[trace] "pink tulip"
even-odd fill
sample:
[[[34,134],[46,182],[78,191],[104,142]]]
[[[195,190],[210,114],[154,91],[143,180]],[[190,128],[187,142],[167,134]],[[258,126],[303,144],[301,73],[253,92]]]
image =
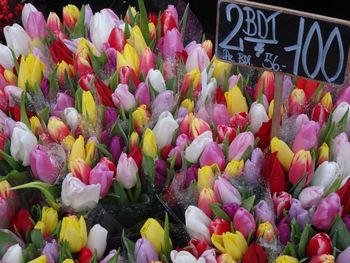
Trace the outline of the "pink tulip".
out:
[[[217,203],[217,200],[215,194],[213,190],[209,188],[203,188],[200,192],[198,202],[198,207],[209,217],[211,217],[213,213],[211,208],[210,206],[215,203]]]
[[[292,197],[289,193],[283,191],[281,192],[275,192],[272,198],[273,203],[274,205],[274,209],[277,219],[279,219],[283,217],[283,215],[284,211],[288,211],[290,209],[291,205]]]
[[[153,116],[158,116],[164,111],[172,111],[172,110],[176,103],[176,100],[174,92],[169,90],[164,90],[166,91],[161,91],[154,100],[153,103],[152,108],[153,106]]]
[[[65,108],[72,107],[76,106],[75,105],[74,99],[70,96],[67,94],[62,92],[58,92],[57,94],[56,103],[54,106],[53,111],[54,116],[58,117],[62,117],[62,114]]]
[[[91,170],[89,177],[89,184],[99,184],[100,186],[100,197],[103,198],[108,192],[112,184],[112,180],[114,176],[116,169],[115,165],[110,160],[106,158],[102,158],[98,164]]]
[[[303,113],[305,109],[307,104],[307,99],[304,90],[296,88],[296,89],[293,90],[289,97],[288,104],[288,115],[290,116],[299,114]]]
[[[336,193],[331,193],[331,194],[322,200],[318,206],[312,218],[312,224],[316,227],[321,230],[326,230],[330,228],[334,219],[341,211],[341,202],[338,194]]]
[[[314,172],[314,165],[312,157],[309,151],[300,150],[294,155],[289,171],[288,178],[289,176],[289,180],[294,186],[299,181],[307,174],[306,180],[304,182],[304,186],[308,184],[312,179]]]
[[[233,225],[235,229],[239,231],[244,235],[245,239],[247,239],[250,233],[254,233],[256,229],[256,224],[253,216],[249,211],[242,207],[237,210],[233,219]]]
[[[337,100],[335,106],[336,108],[340,103],[344,102],[348,102],[346,103],[350,104],[350,86],[346,88],[345,88],[340,95]]]
[[[164,37],[159,42],[158,46],[161,51],[161,53],[165,59],[170,58],[175,58],[177,54],[178,53],[182,52],[184,48],[181,35],[177,28],[173,28],[165,33]]]
[[[129,92],[128,87],[128,85],[124,84],[119,84],[116,89],[112,95],[112,99],[115,106],[120,107],[124,110],[127,111],[131,110],[136,107],[136,102],[133,94]]]
[[[151,99],[150,91],[146,83],[142,82],[138,85],[136,92],[135,93],[135,99],[138,100],[140,105],[144,104],[147,105],[150,103]]]
[[[214,164],[216,164],[219,166],[220,170],[223,170],[225,167],[225,158],[224,154],[222,150],[217,143],[213,142],[208,145],[205,148],[200,158],[200,165],[201,167],[209,165],[210,166]]]
[[[254,144],[255,138],[254,140],[254,135],[250,132],[243,132],[238,135],[232,142],[229,147],[228,160],[230,161],[234,159],[235,160],[241,160],[245,152],[250,148],[253,150]]]
[[[25,27],[26,31],[33,40],[35,38],[42,39],[48,35],[48,33],[46,27],[46,22],[44,16],[41,12],[37,11],[35,12],[31,12],[28,17],[27,23]]]
[[[130,189],[136,185],[138,168],[136,163],[135,160],[131,157],[128,158],[126,154],[122,153],[119,159],[117,167],[117,176],[116,178],[118,182],[122,187],[126,189]]]
[[[241,75],[232,75],[228,80],[228,88],[230,89],[232,88],[237,84],[241,77]]]
[[[235,203],[239,205],[241,204],[241,196],[238,190],[226,179],[222,177],[218,177],[215,181],[214,186],[214,190],[217,200],[225,204],[231,203]]]
[[[333,152],[334,160],[337,162],[341,162],[342,164],[345,160],[346,163],[349,159],[350,157],[350,143],[346,134],[343,132],[333,139]]]
[[[259,94],[260,88],[261,85],[264,84],[262,92],[266,97],[269,103],[270,103],[274,96],[274,91],[275,87],[274,80],[274,73],[269,71],[264,71],[260,77],[257,83],[255,88],[254,95],[255,100],[257,99]]]
[[[211,117],[215,125],[215,126],[224,125],[229,125],[231,116],[230,115],[228,111],[226,106],[223,104],[214,104],[213,107],[211,114]]]
[[[196,44],[195,47],[193,47],[189,49],[186,47],[186,52],[187,50],[188,56],[186,62],[186,71],[189,72],[195,69],[199,69],[200,71],[201,72],[206,69],[210,62],[209,58],[206,52],[202,47],[200,44]]]
[[[155,63],[154,59],[153,54],[150,48],[146,47],[143,51],[141,57],[140,66],[140,70],[143,75],[143,76],[147,76],[149,70],[155,68]]]
[[[308,123],[302,125],[298,132],[297,133],[293,143],[292,150],[295,154],[296,153],[301,150],[310,150],[314,147],[317,147],[318,143],[318,139],[320,128],[318,123],[313,121],[309,121]]]

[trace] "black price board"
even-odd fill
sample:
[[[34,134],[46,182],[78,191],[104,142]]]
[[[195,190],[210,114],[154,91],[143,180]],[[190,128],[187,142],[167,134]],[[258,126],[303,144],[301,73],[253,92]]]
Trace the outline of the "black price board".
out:
[[[348,61],[350,37],[350,22],[293,10],[246,1],[240,0],[220,0],[218,4],[216,43],[216,55],[218,59],[233,63],[285,73],[330,83],[339,84],[344,83]]]

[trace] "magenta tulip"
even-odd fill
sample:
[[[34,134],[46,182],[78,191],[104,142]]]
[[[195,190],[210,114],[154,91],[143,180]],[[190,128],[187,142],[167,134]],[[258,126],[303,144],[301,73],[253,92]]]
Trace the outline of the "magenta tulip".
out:
[[[211,117],[215,125],[215,126],[224,125],[229,125],[231,116],[230,115],[228,111],[226,106],[223,104],[214,104],[213,107],[211,114]]]
[[[228,160],[230,161],[234,159],[235,160],[241,160],[245,152],[251,148],[251,150],[253,150],[254,144],[255,138],[254,140],[254,135],[250,132],[243,132],[238,135],[232,142],[229,147]]]
[[[159,44],[158,44],[162,54],[164,58],[175,58],[177,53],[182,52],[184,48],[181,35],[177,28],[173,28],[165,33],[164,37],[160,40]]]
[[[278,224],[277,227],[280,241],[282,245],[286,245],[290,240],[291,234],[291,227],[290,222],[288,219],[288,217],[284,217]]]
[[[26,31],[31,38],[33,39],[35,38],[42,39],[48,35],[48,33],[46,27],[46,22],[44,16],[41,12],[37,11],[34,11],[29,14],[26,26],[25,27]]]
[[[335,107],[336,107],[343,102],[345,102],[349,104],[350,104],[350,86],[346,88],[341,92],[341,93],[336,102]]]
[[[113,136],[111,140],[109,146],[109,151],[112,155],[114,160],[119,160],[119,158],[122,152],[124,145],[123,139],[119,136]]]
[[[136,92],[135,91],[135,96],[136,100],[138,100],[140,105],[144,104],[147,105],[150,103],[151,99],[150,91],[146,83],[142,82],[138,85]]]
[[[313,206],[317,206],[322,199],[324,192],[324,186],[319,186],[315,185],[317,186],[312,186],[304,188],[300,193],[299,196],[299,200],[301,203],[303,207],[307,209],[312,207]]]
[[[70,96],[67,94],[62,92],[58,92],[57,95],[56,99],[56,103],[53,109],[53,112],[54,116],[58,117],[62,117],[63,110],[69,107],[74,107],[75,105],[74,99]]]
[[[326,230],[330,228],[334,219],[341,211],[341,202],[338,194],[336,193],[332,193],[321,201],[316,210],[312,218],[312,224],[316,227],[321,230]]]
[[[130,189],[136,185],[137,179],[138,168],[136,163],[135,160],[131,157],[127,157],[126,153],[122,153],[119,159],[117,167],[117,180],[118,182],[122,187],[126,189]]]
[[[310,150],[314,147],[317,147],[318,143],[318,139],[320,128],[318,123],[314,121],[310,121],[307,123],[302,125],[295,137],[292,149],[293,152],[296,153],[301,150]]]
[[[242,207],[237,210],[233,219],[233,224],[236,230],[240,231],[244,236],[246,240],[247,239],[250,233],[254,233],[256,229],[256,224],[254,218],[250,212],[249,214],[249,211]]]
[[[99,184],[100,186],[100,197],[104,197],[108,192],[112,184],[113,176],[114,178],[116,168],[114,164],[109,159],[105,158],[104,158],[100,160],[100,161],[91,171],[89,177],[89,184]]]
[[[241,196],[238,190],[226,179],[222,177],[218,177],[215,181],[214,186],[214,191],[217,199],[223,203],[223,204],[232,203],[241,204]]]
[[[224,154],[222,150],[217,143],[213,142],[208,145],[205,148],[201,156],[199,161],[201,167],[206,166],[210,166],[214,164],[216,164],[219,166],[220,170],[223,170],[225,167],[225,158]]]

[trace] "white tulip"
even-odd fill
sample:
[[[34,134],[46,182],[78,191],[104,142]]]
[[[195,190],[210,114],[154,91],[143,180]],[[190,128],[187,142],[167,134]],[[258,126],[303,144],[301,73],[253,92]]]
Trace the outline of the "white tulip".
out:
[[[107,244],[107,239],[108,231],[103,227],[99,224],[96,224],[90,229],[88,237],[87,246],[92,252],[96,250],[97,255],[97,259],[101,259],[105,251]]]
[[[77,128],[80,122],[81,118],[81,116],[76,109],[71,107],[68,107],[64,109],[63,114],[65,119],[67,123],[73,131]]]
[[[204,263],[207,261],[202,257],[201,257],[197,260],[190,252],[186,251],[180,251],[172,250],[170,256],[173,263]]]
[[[211,101],[211,100],[215,94],[217,87],[217,82],[215,78],[211,78],[209,82],[210,83],[207,83],[208,75],[207,71],[205,69],[201,74],[201,79],[202,87],[200,95],[198,100],[197,107],[200,108],[200,107],[205,105],[205,103],[207,100]]]
[[[21,95],[23,91],[23,89],[13,85],[9,85],[4,88],[5,93],[7,96],[9,100],[9,106],[15,107],[17,104],[21,99]]]
[[[158,70],[150,69],[147,75],[146,81],[144,82],[151,84],[151,85],[154,89],[156,91],[159,93],[166,90],[166,85],[163,77],[161,72]]]
[[[195,206],[190,206],[186,209],[185,214],[186,230],[191,238],[195,238],[197,239],[204,238],[209,245],[211,242],[211,236],[209,231],[209,227],[211,220],[202,210]]]
[[[15,158],[16,160],[21,161],[22,161],[23,166],[28,166],[29,164],[29,157],[30,153],[35,147],[38,144],[37,139],[32,132],[25,124],[21,122],[17,122],[12,134],[11,139],[11,144],[10,148],[11,156]]]
[[[343,118],[346,113],[347,111],[348,113],[345,127],[345,131],[349,137],[350,135],[350,104],[349,104],[346,102],[341,102],[335,109],[332,115],[332,121],[336,123],[337,123]]]
[[[23,26],[25,27],[27,26],[27,22],[30,14],[33,12],[38,12],[38,11],[35,6],[34,6],[30,3],[26,3],[23,8],[22,11],[21,17]]]
[[[90,24],[90,37],[92,42],[96,48],[100,51],[103,49],[103,44],[107,42],[110,34],[112,30],[114,27],[114,23],[112,19],[108,16],[105,14],[101,12],[97,12],[91,17]]]
[[[26,32],[20,25],[15,23],[11,26],[6,26],[3,30],[4,34],[7,44],[8,47],[13,50],[16,56],[22,55],[26,55],[29,53],[31,40],[29,36]]]
[[[250,124],[252,131],[254,134],[259,130],[263,123],[268,121],[269,119],[269,118],[266,112],[265,107],[261,104],[257,102],[254,102],[251,106],[248,117],[249,115]]]
[[[201,72],[207,68],[210,62],[210,60],[207,54],[200,44],[196,44],[195,46],[189,49],[188,56],[186,60],[186,72],[189,72],[198,68]]]
[[[213,142],[212,135],[211,131],[206,131],[194,139],[190,145],[186,148],[185,153],[185,157],[189,162],[193,163],[197,163],[197,162],[205,147],[212,142]]]
[[[100,184],[86,185],[77,178],[70,173],[65,177],[65,178],[62,184],[62,189],[61,196],[63,204],[68,207],[72,207],[76,211],[78,212],[88,208],[91,209],[95,207],[98,202],[100,193]]]
[[[10,69],[11,71],[14,66],[14,63],[11,51],[6,45],[0,44],[0,65],[1,65],[6,69]]]
[[[339,173],[339,166],[336,162],[332,162],[324,161],[323,163],[318,166],[316,170],[312,180],[311,185],[316,185],[325,187],[325,192],[331,186],[338,177],[339,176],[338,171]]]
[[[161,149],[166,145],[170,145],[173,138],[175,132],[178,128],[179,126],[177,122],[174,119],[172,115],[169,111],[166,111],[161,113],[158,119],[157,123],[153,129],[155,136],[158,148]]]
[[[22,249],[20,245],[19,244],[15,244],[15,245],[10,246],[5,253],[2,258],[2,263],[21,263],[22,261]]]

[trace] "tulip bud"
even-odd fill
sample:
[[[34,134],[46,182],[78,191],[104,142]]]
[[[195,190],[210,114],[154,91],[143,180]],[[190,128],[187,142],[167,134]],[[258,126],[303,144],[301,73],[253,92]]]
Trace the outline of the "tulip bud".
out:
[[[258,243],[264,247],[268,247],[276,245],[277,240],[276,237],[276,230],[274,226],[269,222],[265,222],[260,224],[259,225],[256,232],[257,240]]]
[[[320,128],[319,124],[313,121],[309,121],[308,123],[303,124],[297,133],[294,140],[292,148],[293,152],[296,153],[301,150],[310,150],[318,145],[318,140]]]
[[[61,23],[60,19],[56,13],[54,12],[50,12],[47,19],[47,28],[53,32],[56,33],[61,31]]]
[[[324,142],[319,148],[318,151],[318,159],[317,166],[321,165],[324,162],[329,160],[329,148],[327,144],[327,143]]]
[[[207,55],[209,58],[210,59],[212,58],[213,48],[213,44],[211,40],[205,40],[201,45],[203,49],[204,49],[207,54]]]
[[[233,140],[229,147],[228,160],[241,160],[246,151],[250,149],[253,150],[254,144],[254,135],[250,132],[242,132]]]
[[[258,81],[254,90],[254,99],[257,100],[260,92],[261,87],[262,89],[262,94],[264,94],[270,103],[274,96],[275,83],[274,82],[274,76],[273,72],[269,71],[264,71],[261,75]]]
[[[68,242],[71,252],[78,252],[85,246],[87,241],[87,237],[86,224],[83,216],[80,216],[79,221],[76,216],[68,216],[70,217],[65,217],[63,218],[60,232],[59,237],[60,242],[64,242],[64,241]]]
[[[143,144],[142,149],[144,154],[149,157],[153,158],[153,159],[157,157],[157,147],[155,135],[153,131],[151,129],[147,128],[144,135]]]
[[[198,202],[198,206],[207,216],[211,217],[213,213],[212,208],[211,210],[211,205],[217,203],[217,201],[213,190],[209,188],[203,188],[200,192]]]
[[[43,207],[42,212],[41,219],[42,220],[38,222],[42,222],[44,227],[45,228],[41,230],[45,233],[43,234],[46,235],[50,236],[54,234],[54,230],[55,231],[58,224],[58,215],[56,210],[52,208],[47,207]]]
[[[46,256],[46,262],[49,263],[54,263],[58,260],[59,252],[59,247],[56,240],[54,239],[50,242],[45,242],[45,246],[42,251],[42,254]]]
[[[161,113],[158,119],[157,123],[153,129],[155,136],[158,148],[161,149],[165,146],[170,145],[174,135],[176,131],[179,126],[177,122],[174,119],[171,113],[167,111]]]
[[[232,128],[228,126],[224,125],[218,125],[216,128],[216,133],[218,137],[218,143],[222,144],[227,136],[228,138],[228,143],[231,144],[236,135],[236,131]]]
[[[242,173],[244,166],[244,161],[242,160],[238,161],[233,159],[227,165],[225,169],[224,174],[225,178],[234,177],[239,177]]]
[[[294,219],[295,219],[301,229],[303,229],[304,228],[306,224],[310,222],[310,218],[309,214],[307,210],[303,208],[301,203],[298,199],[294,199],[294,197],[291,202],[291,207],[290,207],[288,215],[290,219],[291,222],[293,218]]]
[[[141,82],[138,86],[136,91],[135,94],[135,99],[138,100],[139,104],[143,104],[147,105],[150,104],[151,98],[150,91],[147,85],[143,82]]]
[[[205,239],[207,243],[210,243],[210,236],[209,226],[211,222],[210,218],[200,209],[198,207],[192,206],[191,205],[186,209],[185,214],[186,230],[191,238],[201,239],[201,238]]]
[[[135,245],[134,255],[137,263],[146,263],[154,261],[157,261],[159,258],[157,253],[151,243],[145,238],[142,238],[138,239]]]
[[[212,189],[214,185],[215,176],[213,168],[209,166],[205,166],[203,167],[198,169],[198,178],[197,187],[200,192],[203,188],[208,188]]]
[[[268,117],[265,109],[263,105],[259,103],[255,102],[251,105],[251,107],[249,111],[249,115],[250,125],[254,134],[258,131],[264,122],[268,121],[269,117]]]
[[[243,96],[242,92],[237,85],[235,86],[227,92],[225,92],[225,96],[227,107],[228,110],[231,115],[242,112],[248,112],[248,108],[245,97]]]
[[[325,233],[317,233],[316,235],[312,237],[307,246],[306,252],[309,257],[318,256],[324,254],[331,254],[332,252],[332,242],[330,237]]]
[[[324,194],[324,186],[320,186],[316,185],[317,186],[312,186],[304,188],[300,193],[298,198],[302,205],[305,209],[311,208],[313,206],[317,206],[322,199],[322,198]]]
[[[265,200],[260,200],[259,203],[254,206],[254,210],[255,220],[258,222],[267,222],[273,223],[275,220],[274,215],[270,206]]]
[[[333,107],[332,97],[330,93],[331,92],[328,92],[322,97],[321,102],[321,103],[329,112],[332,111]],[[341,95],[338,97],[337,104],[336,106],[341,102],[342,95]],[[339,100],[339,103],[338,102]]]
[[[290,168],[288,176],[290,182],[294,185],[297,184],[307,173],[307,176],[305,180],[303,185],[305,186],[310,183],[313,177],[314,169],[314,165],[312,157],[309,151],[300,150],[294,155]]]
[[[123,84],[130,85],[132,80],[132,82],[136,87],[138,86],[140,82],[133,68],[132,68],[128,66],[121,66],[119,70],[119,84]]]
[[[312,218],[312,224],[319,229],[324,230],[326,230],[330,228],[334,219],[339,213],[341,209],[341,202],[338,194],[336,193],[332,193],[329,195],[321,201],[316,210]]]
[[[87,242],[87,247],[92,251],[96,251],[96,255],[97,259],[101,259],[103,255],[106,248],[107,242],[107,237],[108,231],[103,227],[99,224],[96,224],[90,229]]]
[[[187,60],[186,58],[186,63],[185,67],[187,72],[198,69],[201,72],[207,68],[210,62],[209,58],[206,52],[202,47],[200,44],[191,44],[191,43],[185,48],[188,55]]]
[[[147,75],[147,77],[145,82],[150,84],[150,88],[151,86],[155,91],[159,93],[166,90],[166,85],[163,77],[160,71],[158,70],[150,69]]]
[[[25,30],[18,24],[17,25],[16,23],[11,26],[5,26],[3,30],[3,31],[6,41],[8,47],[13,50],[17,58],[20,55],[25,55],[25,56],[29,53],[31,40],[29,36]]]
[[[271,153],[277,152],[277,157],[285,169],[286,170],[288,171],[290,167],[294,155],[293,153],[285,142],[281,140],[276,137],[273,137],[270,144],[271,149]]]
[[[326,192],[328,188],[332,186],[332,185],[339,176],[339,165],[335,162],[331,162],[325,161],[319,166],[318,166],[312,179],[311,185],[317,185],[325,187]]]
[[[212,236],[211,240],[214,246],[222,253],[228,253],[234,260],[238,260],[242,259],[243,255],[247,251],[248,247],[247,243],[243,236],[241,232],[237,231],[235,233],[229,232],[224,233],[221,235],[215,235],[217,234],[212,235]]]
[[[58,118],[53,116],[54,117],[50,117],[48,124],[48,130],[51,137],[51,138],[57,142],[60,142],[66,137],[70,134],[70,132],[69,128],[65,125],[63,121]]]
[[[190,252],[186,251],[181,251],[179,252],[175,250],[172,250],[170,254],[171,259],[173,263],[196,263],[197,261],[197,260]]]
[[[242,207],[237,210],[233,219],[233,224],[234,228],[242,233],[246,240],[247,239],[248,239],[249,234],[253,234],[255,232],[256,228],[256,224],[254,218],[250,212],[244,208],[242,208]]]
[[[218,165],[220,170],[223,170],[225,163],[225,158],[224,154],[222,150],[217,143],[213,142],[206,146],[199,160],[201,167],[206,166],[210,166],[216,164]]]
[[[155,68],[155,63],[152,52],[150,48],[147,47],[143,49],[140,64],[140,70],[143,75],[143,76],[147,76],[150,70]]]
[[[235,203],[239,205],[241,204],[241,196],[239,192],[229,181],[222,177],[218,177],[215,181],[214,186],[214,191],[217,199],[223,203],[224,204],[231,203]]]
[[[287,217],[285,217],[281,219],[277,226],[279,237],[279,239],[282,245],[286,245],[290,240],[291,236],[291,227],[290,222]]]
[[[206,131],[202,133],[192,141],[192,143],[186,148],[185,153],[185,157],[188,161],[193,163],[197,163],[198,159],[202,153],[205,147],[213,141],[211,131]]]
[[[148,122],[150,117],[149,114],[149,113],[146,109],[146,105],[142,104],[144,105],[139,106],[132,114],[133,120],[134,121],[133,125],[136,131],[137,131],[140,135]]]
[[[136,185],[138,168],[136,163],[132,157],[128,158],[126,154],[122,153],[120,156],[117,167],[117,176],[116,178],[123,188],[128,189],[130,189]]]
[[[29,121],[30,123],[31,129],[33,133],[37,136],[43,133],[44,131],[44,129],[38,117],[36,116],[32,116]]]
[[[114,175],[116,169],[114,164],[106,158],[105,159],[101,159],[99,163],[90,171],[89,178],[89,184],[98,184],[101,186],[100,191],[100,197],[104,197],[108,192],[112,184],[112,182]]]
[[[292,197],[289,193],[284,192],[274,193],[273,198],[274,210],[278,220],[280,218],[284,215],[283,214],[284,210],[288,211],[289,210],[291,205]]]
[[[136,101],[132,93],[130,93],[128,89],[128,85],[124,84],[119,84],[117,88],[115,90],[112,96],[112,98],[114,105],[121,108],[126,111],[132,110],[136,105]]]
[[[212,59],[214,68],[213,75],[213,77],[217,80],[220,85],[222,85],[227,77],[228,76],[230,76],[232,70],[233,64],[231,63],[221,61],[216,58],[214,55]],[[232,86],[230,86],[229,89],[232,89]]]
[[[304,90],[296,88],[292,91],[292,92],[289,97],[288,104],[288,112],[289,116],[296,115],[303,113],[305,109],[307,104],[307,99]]]
[[[231,230],[231,228],[228,222],[225,220],[221,218],[217,218],[211,222],[209,226],[210,235],[216,234],[217,235],[222,235],[223,233],[230,232]]]
[[[201,87],[201,74],[199,70],[200,69],[195,69],[186,73],[184,77],[183,82],[180,89],[180,93],[182,97],[185,97],[187,95],[194,96],[192,97],[197,98]],[[190,86],[193,90],[191,91],[193,92],[188,94]]]
[[[126,40],[124,32],[122,29],[116,27],[114,28],[113,28],[109,35],[108,42],[110,46],[120,52],[122,52],[126,43]]]
[[[319,123],[320,127],[324,126],[323,125],[327,120],[329,115],[329,111],[320,103],[318,103],[313,109],[311,115],[311,119]]]
[[[20,245],[19,244],[15,244],[11,246],[6,250],[6,251],[2,258],[2,263],[21,263],[23,259],[22,253],[22,249]]]
[[[236,262],[232,257],[232,256],[226,253],[222,254],[217,258],[217,263],[236,263]]]
[[[70,4],[63,7],[63,23],[71,30],[73,29],[78,19],[79,15],[79,9],[74,5],[73,5]]]
[[[283,255],[282,256],[278,256],[275,260],[274,263],[297,263],[300,261],[296,258],[291,256]]]
[[[0,45],[0,65],[1,65],[6,69],[12,70],[12,69],[14,66],[14,64],[11,51],[8,46],[1,44]]]
[[[253,262],[266,263],[268,262],[266,253],[264,249],[260,246],[254,242],[249,246],[242,259],[242,263],[249,263]]]
[[[24,24],[26,31],[32,39],[36,38],[41,39],[45,38],[48,34],[46,27],[46,22],[44,16],[41,12],[37,11],[33,12],[31,12],[28,17],[27,22],[28,23]]]
[[[53,110],[54,116],[59,117],[61,117],[62,114],[65,109],[70,107],[73,108],[75,104],[75,102],[73,98],[67,94],[62,92],[58,92],[56,98],[56,103],[54,106]]]

